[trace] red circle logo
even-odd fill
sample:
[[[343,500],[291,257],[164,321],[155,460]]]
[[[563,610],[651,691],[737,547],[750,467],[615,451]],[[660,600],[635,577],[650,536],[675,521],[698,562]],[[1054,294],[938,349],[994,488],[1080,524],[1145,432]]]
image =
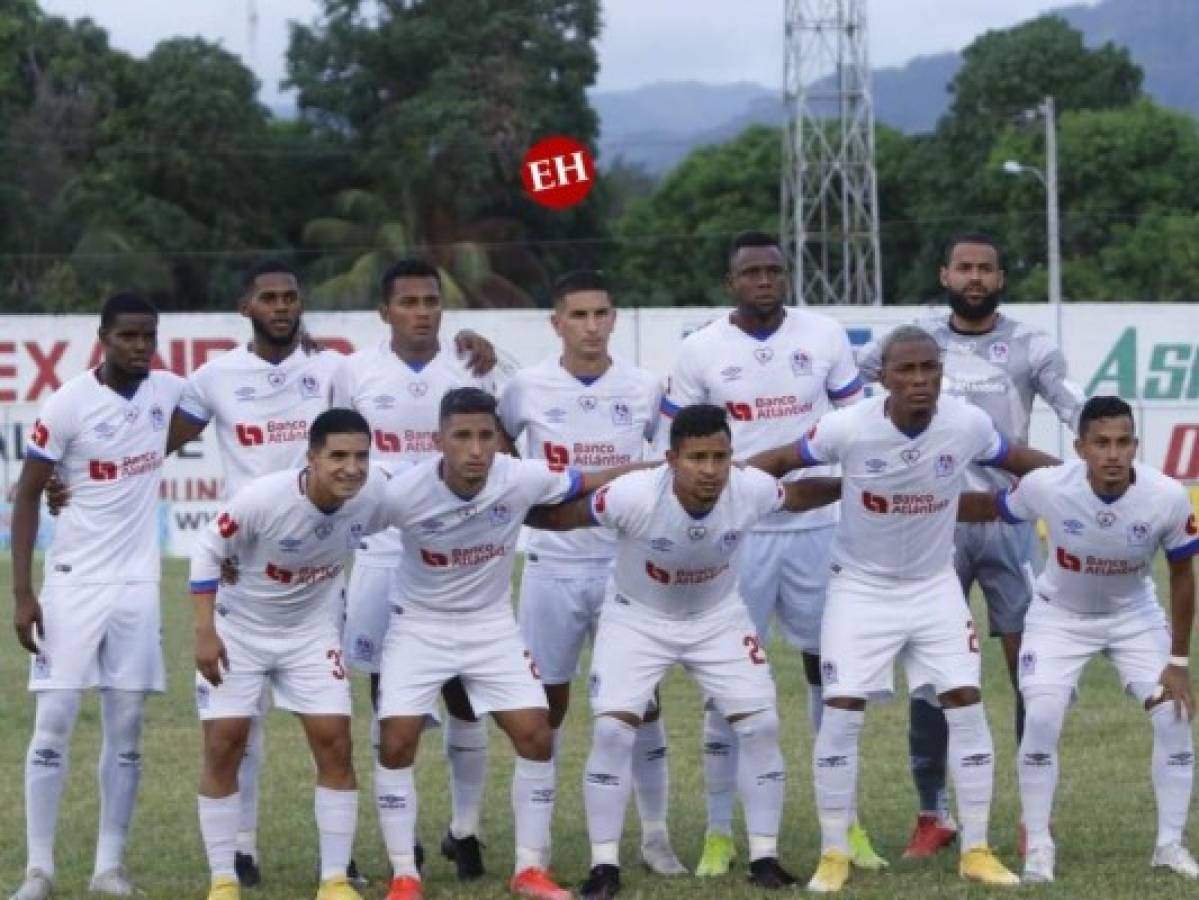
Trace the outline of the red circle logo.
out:
[[[522,164],[521,177],[526,192],[533,201],[548,208],[559,210],[567,209],[581,202],[590,193],[595,181],[595,169],[591,152],[582,144],[566,136],[553,136],[537,143],[526,154]]]

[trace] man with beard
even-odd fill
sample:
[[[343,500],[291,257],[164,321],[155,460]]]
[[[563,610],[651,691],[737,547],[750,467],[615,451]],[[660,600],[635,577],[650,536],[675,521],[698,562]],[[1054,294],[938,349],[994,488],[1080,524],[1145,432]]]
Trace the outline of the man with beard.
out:
[[[1001,249],[993,239],[983,234],[963,233],[948,241],[940,277],[951,312],[917,323],[933,335],[944,350],[944,391],[986,410],[1005,439],[1014,444],[1027,444],[1031,409],[1036,396],[1040,396],[1073,431],[1084,398],[1083,392],[1068,379],[1065,358],[1046,333],[1011,319],[997,309],[1006,280]],[[990,633],[1000,638],[1014,688],[1025,614],[1031,601],[1036,539],[1034,524],[1007,526],[1001,523],[958,524],[955,536],[955,567],[966,597],[973,582],[978,581],[987,602]],[[915,696],[910,701],[909,747],[912,772],[921,804],[918,819],[904,855],[908,858],[931,857],[954,840],[958,829],[949,815],[945,787],[948,732],[943,711]],[[1012,477],[993,468],[970,467],[966,484],[969,489],[997,491],[1011,486]],[[858,362],[864,379],[877,382],[881,369],[881,341],[864,347]],[[1017,691],[1016,730],[1018,742],[1023,735],[1023,702]]]

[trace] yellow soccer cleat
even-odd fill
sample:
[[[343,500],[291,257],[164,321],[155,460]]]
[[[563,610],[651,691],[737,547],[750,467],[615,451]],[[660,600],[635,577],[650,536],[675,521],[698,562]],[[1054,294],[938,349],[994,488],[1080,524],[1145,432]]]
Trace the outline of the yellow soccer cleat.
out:
[[[343,876],[338,876],[321,882],[317,895],[315,900],[362,900],[361,896],[356,889],[352,887],[347,877]]]
[[[706,836],[701,859],[695,871],[696,877],[709,877],[722,876],[728,874],[730,867],[737,855],[732,836],[718,832],[709,832]]]
[[[819,893],[835,893],[841,891],[847,883],[850,873],[850,857],[842,851],[835,849],[830,849],[823,852],[820,858],[817,869],[807,886],[807,891]]]
[[[889,864],[887,860],[879,855],[873,847],[867,832],[859,823],[855,822],[850,825],[848,834],[849,840],[851,862],[854,867],[862,870],[877,871],[887,868]]]
[[[236,878],[222,877],[213,878],[207,900],[240,900],[240,884]]]
[[[959,863],[959,873],[962,878],[984,884],[999,886],[1012,886],[1021,884],[1019,877],[1003,865],[986,844],[973,847],[963,852]]]

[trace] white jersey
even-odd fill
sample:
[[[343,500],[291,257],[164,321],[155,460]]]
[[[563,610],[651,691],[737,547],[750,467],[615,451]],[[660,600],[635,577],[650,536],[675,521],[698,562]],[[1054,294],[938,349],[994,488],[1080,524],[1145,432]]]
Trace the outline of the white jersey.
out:
[[[862,573],[899,579],[929,579],[952,565],[958,501],[969,464],[998,465],[1006,459],[1009,446],[985,412],[954,397],[940,396],[933,419],[924,430],[912,436],[900,431],[885,413],[886,397],[878,396],[824,417],[799,443],[799,453],[807,464],[841,463],[842,469],[842,516],[833,546],[833,564]]]
[[[556,355],[517,373],[501,394],[498,414],[507,433],[514,439],[524,433],[530,458],[543,459],[558,471],[571,465],[585,472],[641,461],[656,431],[662,391],[658,377],[647,371],[615,357],[607,371],[596,379],[585,381],[567,372]],[[606,531],[553,532],[533,529],[528,535],[527,550],[546,560],[585,562],[590,566],[612,559],[616,552],[615,535]]]
[[[781,483],[758,469],[734,467],[716,505],[703,517],[693,517],[684,509],[674,492],[674,474],[668,466],[625,474],[594,493],[590,501],[591,516],[599,524],[614,529],[619,538],[614,574],[616,592],[669,618],[693,618],[724,602],[741,603],[732,560],[745,531],[757,525],[765,517],[782,509],[784,494]]]
[[[222,506],[220,513],[201,533],[193,551],[189,586],[193,593],[217,592],[217,610],[229,622],[259,630],[327,628],[334,615],[342,583],[341,574],[349,557],[365,535],[382,528],[388,475],[373,468],[359,493],[330,513],[315,506],[305,493],[308,469],[290,469],[259,477]],[[239,575],[236,584],[220,584],[221,561],[236,556]]]
[[[453,352],[442,350],[425,365],[415,368],[404,362],[391,348],[389,337],[372,347],[358,351],[349,357],[346,366],[348,403],[367,419],[372,431],[371,464],[393,470],[398,462],[418,463],[438,454],[433,441],[439,428],[439,409],[441,398],[450,390],[463,387],[477,387],[495,396],[497,367],[486,376],[475,376]],[[401,557],[401,540],[394,531],[375,535],[365,542],[363,556],[369,556],[375,565],[398,565]]]
[[[395,477],[387,489],[388,523],[402,532],[403,548],[400,577],[403,588],[402,604],[407,612],[439,615],[469,613],[511,612],[510,589],[518,533],[531,506],[561,503],[577,494],[582,484],[579,470],[553,471],[543,460],[522,460],[496,453],[485,487],[473,497],[463,498],[453,493],[441,478],[441,456],[435,457]]]
[[[179,411],[199,423],[215,421],[225,478],[224,497],[232,497],[254,478],[304,464],[309,425],[323,410],[348,402],[343,378],[346,356],[331,350],[308,354],[300,348],[275,365],[242,346],[204,364],[189,377]]]
[[[781,326],[770,334],[758,337],[746,333],[724,316],[688,336],[682,343],[662,404],[664,414],[671,417],[684,405],[709,402],[727,409],[735,457],[738,461],[795,440],[834,406],[852,403],[859,397],[862,384],[845,329],[831,318],[804,309],[788,308]],[[837,520],[838,512],[835,504],[797,515],[776,515],[765,520],[757,530],[783,531],[828,526]],[[822,469],[807,475],[828,475],[836,472]]]
[[[68,380],[46,401],[30,435],[26,454],[56,464],[57,474],[71,493],[71,501],[61,512],[45,562],[45,580],[64,577],[83,582],[157,580],[160,576],[160,549],[159,492],[170,418],[184,390],[184,380],[169,372],[152,370],[128,399],[100,382],[98,370],[90,370]]]
[[[1035,470],[1022,478],[1016,487],[998,494],[1000,514],[1010,522],[1046,520],[1050,547],[1046,565],[1036,581],[1036,591],[1052,604],[1082,614],[1113,614],[1142,603],[1156,604],[1151,562],[1160,548],[1172,562],[1199,553],[1199,528],[1186,490],[1180,483],[1145,465],[1134,463],[1132,483],[1123,495],[1113,500],[1097,496],[1088,480],[1086,462],[1076,460],[1063,465]]]

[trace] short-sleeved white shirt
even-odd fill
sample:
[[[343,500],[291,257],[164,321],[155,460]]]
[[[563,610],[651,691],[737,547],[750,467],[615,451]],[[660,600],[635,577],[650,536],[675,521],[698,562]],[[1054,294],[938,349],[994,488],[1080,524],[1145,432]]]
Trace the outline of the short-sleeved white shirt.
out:
[[[571,465],[585,472],[641,461],[654,438],[662,390],[657,376],[616,357],[606,372],[594,380],[584,381],[566,371],[557,355],[518,372],[504,389],[499,402],[499,416],[507,433],[514,439],[524,434],[529,458],[542,459],[558,470]],[[611,559],[616,552],[614,535],[604,530],[556,532],[533,529],[528,536],[527,549],[542,558],[562,562],[584,562],[591,566]]]
[[[969,464],[996,465],[1005,461],[1009,447],[985,412],[960,400],[942,395],[929,426],[911,437],[898,429],[885,412],[886,397],[875,397],[826,415],[799,443],[800,456],[809,464],[840,463],[842,467],[842,515],[833,545],[833,560],[838,566],[868,574],[903,579],[924,579],[940,573],[952,564],[954,532],[960,495]]]
[[[581,474],[574,468],[554,472],[543,460],[519,460],[497,452],[484,487],[474,496],[466,499],[453,493],[441,477],[441,456],[434,457],[394,477],[387,489],[387,523],[401,531],[404,550],[398,576],[404,589],[398,603],[409,613],[439,615],[511,612],[510,587],[517,539],[525,516],[534,505],[560,503],[574,496],[581,487]]]
[[[55,463],[59,476],[71,493],[70,503],[61,511],[45,563],[46,581],[61,577],[83,582],[156,580],[160,577],[159,492],[170,418],[184,389],[184,380],[169,372],[152,371],[138,386],[133,396],[126,398],[99,381],[98,370],[89,370],[65,382],[44,404],[27,443],[26,455]]]
[[[1111,614],[1141,603],[1156,603],[1151,561],[1160,548],[1170,560],[1184,559],[1199,552],[1199,529],[1187,492],[1181,484],[1150,467],[1135,462],[1133,482],[1121,497],[1107,500],[1097,495],[1088,481],[1086,462],[1075,460],[1060,466],[1038,469],[1024,476],[1016,486],[997,495],[1000,512],[1010,522],[1045,520],[1050,544],[1047,562],[1036,583],[1038,592],[1053,604],[1083,614]]]
[[[831,318],[805,309],[788,308],[779,329],[757,338],[731,323],[727,314],[688,336],[682,343],[661,407],[668,417],[684,406],[697,403],[709,403],[724,407],[728,413],[735,459],[743,460],[755,454],[794,441],[834,406],[852,403],[860,394],[862,384],[845,328]],[[799,514],[770,516],[755,530],[790,531],[830,525],[837,520],[837,504]],[[836,474],[826,470],[806,473],[810,475]]]
[[[674,492],[674,476],[668,466],[625,474],[595,492],[590,501],[591,516],[599,524],[614,530],[619,540],[613,578],[616,590],[631,600],[652,609],[657,614],[673,618],[688,618],[702,614],[723,602],[741,603],[732,561],[745,533],[765,517],[782,509],[784,495],[781,483],[758,469],[733,467],[727,484],[713,508],[700,518],[686,512]]]
[[[332,621],[342,583],[341,575],[346,562],[365,535],[382,529],[388,476],[382,470],[371,470],[360,492],[332,512],[321,511],[305,494],[308,469],[290,469],[259,477],[222,505],[220,513],[202,531],[192,554],[190,584],[192,592],[217,592],[217,611],[230,622],[257,630],[324,628]],[[236,584],[220,584],[221,560],[237,557],[238,577]]]
[[[242,346],[205,363],[191,375],[179,406],[181,413],[198,422],[214,421],[225,475],[224,496],[231,497],[257,476],[304,465],[309,426],[320,413],[333,406],[348,405],[344,376],[345,356],[332,350],[307,353],[299,347],[278,364],[269,362]]]

